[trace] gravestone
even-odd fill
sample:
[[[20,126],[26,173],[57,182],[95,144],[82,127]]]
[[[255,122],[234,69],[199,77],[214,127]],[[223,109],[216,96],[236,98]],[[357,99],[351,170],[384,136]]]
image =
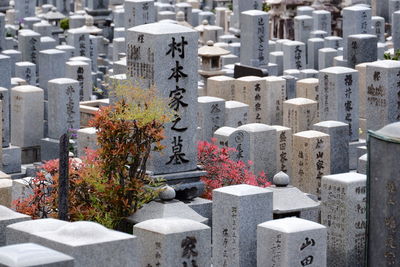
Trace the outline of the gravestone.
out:
[[[213,245],[212,249],[213,261],[213,266],[239,266],[243,267],[247,266],[252,267],[256,266],[257,257],[256,252],[256,247],[257,225],[272,219],[272,191],[266,189],[248,185],[234,185],[213,190],[213,228],[212,235]]]
[[[345,25],[343,28],[343,36],[344,60],[347,60],[348,38],[350,35],[359,34],[368,34],[372,32],[371,25],[371,9],[367,7],[360,5],[355,5],[353,6],[344,8],[342,11],[343,13],[343,25]]]
[[[277,52],[272,52],[269,54],[270,62],[277,65],[278,71],[277,75],[279,76],[283,75],[283,65],[284,53],[281,51],[275,51]]]
[[[35,1],[19,0],[14,0],[14,6],[16,13],[17,16],[16,19],[17,20],[23,19],[27,17],[34,17],[35,15],[35,9],[36,3]]]
[[[88,57],[90,56],[89,53],[90,46],[89,33],[85,30],[81,28],[77,28],[79,29],[72,29],[68,30],[67,35],[67,45],[69,45],[75,47],[75,51],[74,54],[75,56]]]
[[[3,50],[1,53],[5,55],[10,57],[11,77],[15,77],[15,64],[16,62],[20,62],[22,58],[21,52],[18,51],[13,49],[8,49],[10,50]]]
[[[349,146],[350,140],[348,130],[349,132],[349,128],[346,123],[335,121],[323,121],[313,125],[313,130],[319,131],[328,134],[330,137],[330,142],[331,146],[330,153],[330,163],[331,161],[330,173],[333,174],[344,173],[349,172]]]
[[[10,144],[10,92],[8,89],[0,87],[0,92],[1,108],[2,106],[1,112],[2,116],[1,125],[2,130],[1,134],[2,138],[2,147],[4,148],[9,146]]]
[[[192,12],[193,7],[192,6],[190,3],[186,3],[185,2],[181,3],[176,3],[175,6],[176,11],[182,11],[184,14],[184,21],[185,21],[190,24],[192,24],[193,19]],[[218,17],[218,13],[216,8],[216,18]],[[217,26],[224,27],[224,25],[217,24]],[[224,12],[223,13],[224,15]]]
[[[269,16],[267,12],[256,10],[250,10],[241,13],[240,21],[241,35],[241,44],[240,61],[241,65],[246,65],[256,67],[264,67],[268,66],[269,58],[269,46],[265,44],[269,38]]]
[[[241,161],[247,164],[250,159],[250,135],[248,132],[231,127],[224,126],[218,129],[214,134],[214,138],[216,138],[216,144],[222,147],[228,147],[236,149],[230,152],[230,156],[233,160],[237,161]]]
[[[300,98],[295,98],[288,100],[283,103],[283,126],[291,128],[293,132],[293,134],[299,132],[310,130],[313,124],[317,122],[317,109],[318,103],[310,99],[304,98],[298,97]]]
[[[75,259],[75,265],[80,266],[110,266],[114,265],[119,266],[139,266],[139,255],[131,253],[138,250],[137,238],[135,236],[108,229],[101,225],[93,222],[79,221],[77,222],[69,223],[53,231],[33,233],[31,237],[31,242],[48,247],[71,256]]]
[[[0,205],[11,208],[12,202],[12,196],[13,184],[13,180],[10,179],[11,177],[8,179],[3,179],[5,178],[0,179]]]
[[[208,96],[212,96],[222,98],[226,100],[233,100],[235,96],[235,79],[231,77],[225,76],[214,76],[216,77],[211,77],[207,79],[207,86],[206,95]]]
[[[96,150],[98,149],[97,138],[97,130],[93,127],[89,127],[91,128],[83,128],[78,130],[77,133],[77,141],[78,145],[77,152],[79,157],[85,156],[86,154],[86,149]]]
[[[324,38],[325,44],[325,48],[330,48],[337,49],[341,47],[343,47],[343,38],[342,38],[338,36],[329,36]]]
[[[376,16],[372,16],[371,18],[372,22],[372,34],[376,35],[378,40],[378,42],[384,43],[385,41],[385,21],[383,17]]]
[[[0,13],[0,52],[6,49],[6,45],[5,32],[5,15],[2,13]],[[1,10],[1,5],[0,8]]]
[[[127,30],[127,78],[132,80],[144,90],[154,86],[161,97],[170,98],[169,107],[176,115],[171,123],[166,124],[164,134],[165,138],[160,144],[166,147],[161,153],[153,152],[146,168],[155,175],[161,175],[172,184],[172,179],[177,175],[184,175],[179,172],[186,172],[183,177],[174,180],[181,181],[173,187],[178,191],[179,186],[185,191],[188,187],[198,189],[196,193],[201,194],[202,183],[199,178],[202,172],[197,170],[196,131],[197,127],[195,123],[197,112],[197,94],[198,72],[197,47],[199,34],[195,31],[183,26],[166,23],[155,23],[138,26]]]
[[[277,137],[276,139],[277,132],[274,128],[270,126],[265,124],[255,123],[251,123],[238,127],[237,129],[246,131],[250,136],[250,160],[254,163],[250,167],[254,174],[258,175],[259,173],[264,172],[267,179],[271,179],[276,172],[277,168],[275,158],[269,155],[276,155],[276,145]]]
[[[318,50],[318,69],[320,70],[331,67],[334,65],[334,58],[338,56],[338,53],[336,49],[330,48],[323,48]]]
[[[287,42],[283,43],[284,61],[284,70],[292,69],[296,69],[300,70],[306,68],[306,48],[305,43],[300,42],[296,41],[289,41],[291,42]]]
[[[237,34],[240,28],[241,22],[241,16],[242,12],[249,10],[262,10],[262,1],[260,0],[233,0],[233,14],[230,19],[230,22],[231,28],[228,30],[232,32],[236,35]]]
[[[22,57],[22,61],[28,61],[37,65],[38,64],[40,47],[40,34],[30,30],[20,30],[18,36],[18,49],[21,53]]]
[[[304,192],[315,195],[320,199],[321,180],[324,175],[330,174],[330,136],[321,132],[311,130],[297,133],[293,135],[293,143],[292,174],[293,172],[292,184]]]
[[[11,93],[11,144],[25,148],[39,146],[40,144],[40,139],[43,138],[44,103],[44,94],[43,90],[37,87],[27,85],[25,86],[20,86],[12,88]]]
[[[321,121],[330,120],[334,120],[343,122],[349,124],[349,129],[350,141],[357,141],[359,137],[359,110],[358,87],[358,71],[350,68],[342,67],[331,67],[320,71],[319,80],[319,89],[320,93],[319,104],[319,113]]]
[[[396,208],[399,201],[399,185],[398,156],[400,152],[400,121],[386,126],[375,132],[369,131],[368,136],[367,193],[367,258],[368,266],[382,265],[391,266],[399,265],[400,260],[395,256],[400,254],[399,237],[399,233],[397,230],[398,218],[400,218],[399,209]]]
[[[6,245],[6,232],[5,230],[8,225],[23,221],[26,221],[31,219],[30,217],[24,214],[18,213],[4,206],[0,205],[0,247]]]
[[[319,61],[318,63],[319,57],[319,50],[323,48],[324,48],[324,39],[320,38],[309,38],[307,42],[307,48],[308,68],[318,70],[319,68]]]
[[[11,89],[11,58],[8,56],[7,56],[0,54],[0,87]]]
[[[393,27],[392,30],[392,38],[394,49],[394,51],[398,51],[400,48],[400,31],[399,27]],[[393,23],[391,24],[395,25],[399,25],[400,21],[400,11],[397,11],[393,13],[392,17]]]
[[[315,9],[313,7],[309,6],[298,6],[296,10],[297,12],[297,16],[304,16],[304,15],[308,16],[312,16],[313,13]]]
[[[224,126],[234,127],[238,127],[248,123],[249,105],[236,101],[226,101],[225,104],[225,119]]]
[[[51,249],[32,243],[26,243],[1,247],[0,248],[0,266],[18,266],[31,267],[38,266],[55,267],[59,266],[68,267],[74,267],[74,259],[67,255]]]
[[[277,266],[287,267],[292,266],[315,266],[326,267],[327,229],[323,225],[299,218],[293,217],[275,220],[262,223],[257,226],[257,266],[262,267],[266,266],[270,267]]]
[[[315,10],[312,15],[313,17],[313,29],[316,30],[320,30],[324,31],[329,35],[331,35],[332,32],[331,27],[331,12],[324,10]]]
[[[254,76],[248,76],[236,79],[234,91],[234,100],[242,102],[249,105],[248,122],[264,123],[268,122],[267,112],[266,111],[268,107],[267,104],[268,95],[266,81],[262,78]]]
[[[282,125],[283,121],[283,104],[287,97],[286,80],[281,77],[271,76],[264,78],[266,82],[266,91],[267,95],[266,102],[263,113],[267,118],[266,123],[270,125]]]
[[[387,124],[398,121],[400,120],[400,62],[391,60],[384,60],[368,64],[366,72],[366,84],[367,88],[366,97],[366,106],[365,110],[366,114],[366,129],[371,130],[376,130]]]
[[[129,30],[129,28],[141,25],[155,22],[155,16],[154,1],[150,0],[128,0],[124,1],[125,19],[125,29]]]
[[[306,44],[311,32],[312,30],[313,32],[313,24],[314,22],[312,16],[302,15],[294,17],[294,25],[295,41],[298,41]]]
[[[198,109],[197,126],[201,128],[200,140],[206,141],[210,142],[213,135],[215,131],[224,125],[225,119],[225,100],[217,97],[202,96],[198,98]]]
[[[276,138],[276,160],[277,172],[281,171],[285,173],[290,176],[292,175],[292,148],[292,130],[287,127],[276,125],[271,126],[277,131]]]
[[[66,0],[56,0],[55,2],[55,6],[59,12],[63,13],[64,15],[68,16],[71,9],[70,1]]]
[[[138,266],[189,266],[208,267],[211,263],[211,231],[210,227],[198,222],[191,220],[179,218],[165,218],[149,220],[139,223],[134,226],[133,231],[141,245],[138,249],[140,249],[140,262]]]
[[[44,91],[44,96],[47,101],[48,97],[48,82],[53,79],[65,77],[65,52],[55,49],[51,49],[47,50],[39,51],[39,62],[37,66],[39,75],[39,85]]]
[[[54,231],[69,223],[67,222],[50,218],[45,219],[41,219],[24,221],[8,225],[5,230],[6,232],[6,244],[9,245],[26,243],[30,242],[31,236],[34,233],[50,231]]]
[[[361,63],[369,62],[373,62],[377,60],[377,55],[378,57],[377,50],[377,44],[378,40],[376,36],[371,34],[358,34],[354,35],[348,35],[348,44],[347,48],[348,56],[347,54],[348,62],[348,66],[351,68],[355,68],[355,66]]]
[[[34,63],[28,62],[24,61],[26,62],[17,62],[15,65],[15,77],[17,77],[25,80],[26,81],[28,85],[32,85],[35,86],[37,78],[36,77],[36,66]]]
[[[77,61],[71,61],[66,63],[65,72],[65,77],[68,78],[78,81],[79,85],[79,101],[89,101],[92,94],[93,83],[90,66],[88,63]]]
[[[400,1],[398,0],[389,0],[388,3],[388,23],[391,24],[393,23],[392,18],[392,14],[395,12],[400,10]]]
[[[321,200],[322,204],[321,211],[321,223],[327,227],[328,233],[328,266],[365,266],[366,211],[366,176],[361,174],[353,173],[340,173],[342,174],[329,175],[322,177]]]

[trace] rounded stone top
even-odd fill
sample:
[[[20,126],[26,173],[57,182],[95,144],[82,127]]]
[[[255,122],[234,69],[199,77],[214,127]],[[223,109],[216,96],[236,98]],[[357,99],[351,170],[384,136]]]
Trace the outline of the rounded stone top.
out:
[[[202,23],[202,25],[208,25],[209,24],[208,20],[203,20]]]
[[[163,191],[159,193],[159,198],[164,201],[168,201],[172,200],[176,197],[176,193],[174,189],[168,185],[163,187]]]
[[[85,21],[85,25],[88,26],[93,26],[94,24],[94,18],[91,16],[86,16]]]
[[[397,123],[388,124],[379,130],[371,133],[375,136],[378,137],[385,139],[389,139],[392,140],[396,142],[400,142],[400,122],[395,122]]]
[[[287,174],[282,171],[279,171],[273,178],[273,184],[277,186],[278,187],[284,187],[290,184],[290,178]]]
[[[181,22],[184,21],[185,21],[185,15],[183,11],[178,11],[176,15],[176,20]]]
[[[51,11],[54,12],[58,11],[57,10],[57,8],[53,6],[52,8],[51,6]]]
[[[207,46],[214,46],[214,42],[212,40],[208,40],[207,42]]]

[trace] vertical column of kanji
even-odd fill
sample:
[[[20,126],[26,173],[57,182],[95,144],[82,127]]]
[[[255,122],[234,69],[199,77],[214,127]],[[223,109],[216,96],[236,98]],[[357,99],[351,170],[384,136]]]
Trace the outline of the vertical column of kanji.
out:
[[[154,86],[161,96],[169,99],[169,107],[174,113],[173,121],[165,126],[165,138],[162,143],[165,147],[161,153],[157,152],[152,154],[147,168],[155,174],[162,174],[196,170],[196,126],[197,100],[197,51],[198,33],[185,27],[177,25],[153,23],[134,27],[128,30],[127,47],[127,59],[128,77],[144,89]]]

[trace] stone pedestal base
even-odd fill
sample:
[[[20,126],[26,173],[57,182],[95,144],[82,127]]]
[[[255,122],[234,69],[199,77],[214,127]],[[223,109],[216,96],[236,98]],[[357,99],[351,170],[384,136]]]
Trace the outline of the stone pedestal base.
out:
[[[2,157],[2,171],[8,174],[17,173],[21,172],[21,148],[17,146],[13,146],[11,145],[8,147],[3,148]]]
[[[204,183],[200,181],[200,177],[205,176],[207,171],[199,170],[200,169],[192,171],[175,173],[170,174],[154,175],[150,174],[151,177],[156,178],[162,179],[166,180],[167,184],[172,187],[173,187],[176,192],[176,198],[183,200],[190,200],[201,195],[204,191],[205,187]]]
[[[59,140],[48,138],[43,138],[45,139],[41,139],[41,159],[42,161],[46,161],[59,158]]]
[[[21,148],[21,164],[27,164],[40,161],[41,155],[40,157],[41,152],[40,150],[40,146],[35,146],[33,147],[27,147]]]

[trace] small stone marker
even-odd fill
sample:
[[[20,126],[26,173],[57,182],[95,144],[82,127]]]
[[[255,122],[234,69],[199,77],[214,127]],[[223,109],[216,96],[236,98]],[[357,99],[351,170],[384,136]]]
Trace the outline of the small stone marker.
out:
[[[216,144],[222,147],[230,147],[235,149],[236,151],[230,153],[231,158],[236,161],[241,161],[247,163],[250,159],[250,135],[248,132],[231,127],[220,127],[214,134],[214,138],[216,138]]]
[[[165,218],[149,220],[136,224],[133,229],[133,234],[137,236],[138,242],[140,242],[140,266],[189,266],[208,267],[211,263],[211,231],[210,227],[198,222],[191,220],[179,218]]]
[[[320,224],[299,218],[293,217],[275,220],[257,225],[257,266],[262,267],[266,266],[270,267],[277,266],[287,267],[298,266],[313,266],[326,267],[327,231],[326,227]]]
[[[293,133],[295,133],[303,131],[310,130],[313,124],[317,122],[317,112],[318,102],[305,98],[294,98],[284,102],[283,107],[283,126],[288,127],[292,129]]]
[[[235,97],[235,79],[227,76],[214,76],[216,77],[211,77],[207,79],[207,96],[210,96],[222,98],[226,100],[233,100]]]
[[[327,227],[328,231],[328,266],[336,267],[343,266],[365,266],[365,254],[366,216],[366,176],[361,174],[353,173],[341,173],[343,174],[329,175],[322,177],[321,200],[322,204],[321,211],[321,223]]]
[[[88,149],[97,150],[98,147],[97,142],[97,132],[95,128],[93,127],[89,127],[91,128],[84,128],[77,130],[78,154],[79,157],[86,155],[85,150]]]
[[[272,211],[273,207],[272,202],[272,193],[270,190],[248,185],[234,185],[217,189],[213,191],[213,229],[212,233],[213,247],[213,266],[231,266],[252,267],[256,266],[257,259],[256,250],[257,225],[272,219]],[[251,208],[248,207],[251,202]]]
[[[338,56],[338,52],[336,49],[330,48],[323,48],[318,50],[318,66],[319,70],[331,67],[334,65],[334,58]]]
[[[271,179],[276,172],[277,168],[275,159],[272,155],[276,155],[277,151],[276,152],[277,130],[270,126],[265,124],[255,123],[251,123],[238,127],[237,129],[245,131],[250,134],[250,147],[249,151],[250,155],[250,160],[254,163],[250,168],[254,174],[258,175],[259,173],[264,172],[267,179]]]
[[[320,38],[309,38],[307,42],[307,51],[308,65],[307,63],[308,68],[317,70],[320,69],[319,66],[319,50],[324,48],[324,39]]]
[[[323,121],[313,125],[313,130],[319,131],[328,134],[330,137],[330,145],[331,143],[330,155],[331,169],[330,173],[333,174],[344,173],[349,172],[349,146],[350,140],[348,132],[349,128],[347,124],[341,122],[335,121]]]
[[[156,13],[154,5],[154,1],[148,0],[127,0],[123,2],[125,13],[124,15],[125,19],[125,29],[128,29],[132,27],[155,22],[155,15]]]
[[[225,120],[224,115],[225,117],[225,100],[220,98],[214,97],[204,96],[198,98],[198,121],[197,125],[201,128],[202,133],[200,135],[202,140],[210,142],[213,135],[216,130],[224,125]]]
[[[306,68],[306,48],[305,43],[296,41],[289,41],[291,42],[287,42],[283,43],[284,61],[284,70],[291,69],[296,69],[300,70]]]
[[[36,66],[34,63],[28,62],[17,62],[15,65],[15,77],[17,77],[25,80],[29,86],[30,85],[35,86],[36,84]]]
[[[292,184],[305,192],[315,195],[319,198],[320,196],[321,180],[322,176],[330,174],[330,140],[329,135],[321,132],[311,130],[297,133],[293,135],[293,152],[292,171],[293,175]]]
[[[249,105],[236,101],[226,101],[225,104],[225,120],[224,124],[225,126],[234,127],[238,127],[248,123]]]

